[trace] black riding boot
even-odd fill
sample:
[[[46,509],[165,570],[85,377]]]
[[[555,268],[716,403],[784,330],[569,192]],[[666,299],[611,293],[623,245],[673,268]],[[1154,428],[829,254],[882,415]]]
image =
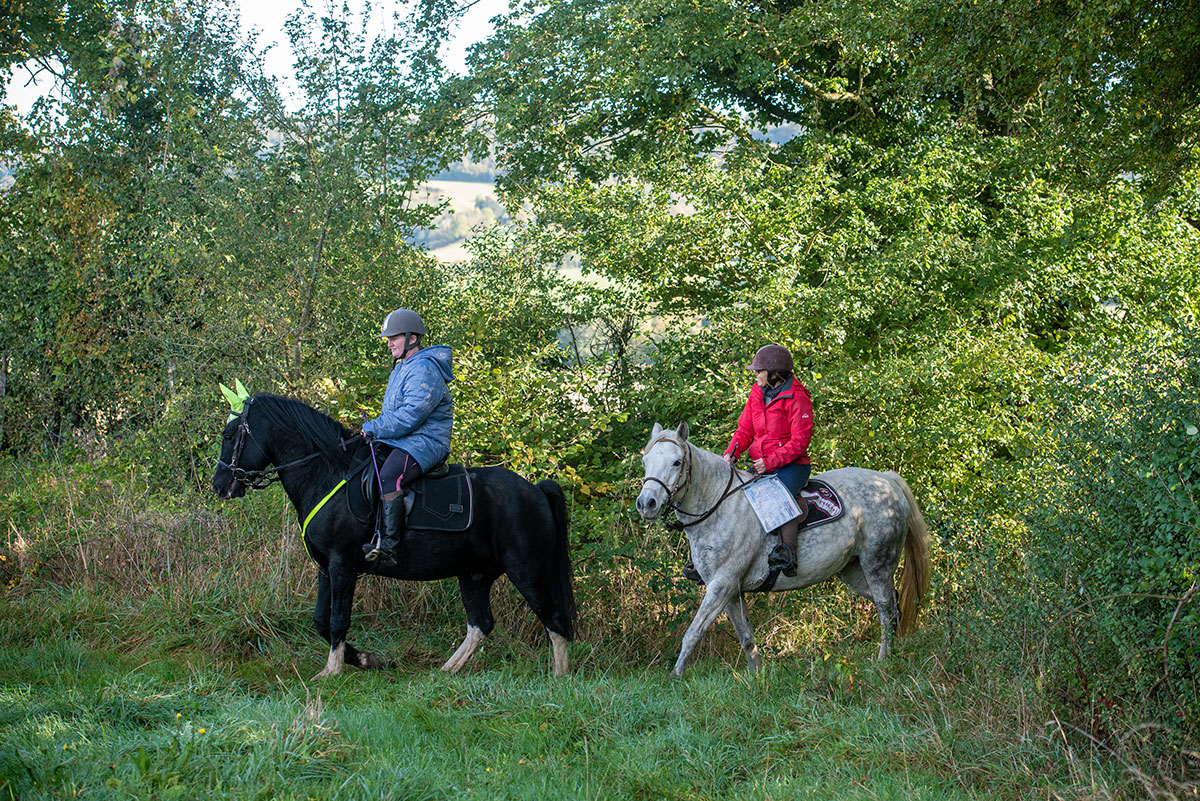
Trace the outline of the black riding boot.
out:
[[[377,545],[373,542],[364,546],[365,558],[379,568],[386,569],[396,566],[396,551],[405,522],[406,511],[403,491],[385,494],[381,500],[382,531]]]
[[[799,524],[797,520],[787,522],[778,529],[779,541],[768,556],[768,567],[773,570],[779,569],[785,576],[794,576],[796,572],[796,559],[797,535]]]
[[[682,574],[685,578],[701,586],[705,584],[704,580],[698,572],[692,560],[689,560],[685,565],[683,569]]]
[[[799,528],[807,516],[808,508],[806,502],[801,499],[797,498],[802,514],[780,527],[779,532],[779,542],[768,556],[768,568],[773,569],[780,569],[784,576],[792,577],[796,575],[797,569],[797,562],[796,558]]]

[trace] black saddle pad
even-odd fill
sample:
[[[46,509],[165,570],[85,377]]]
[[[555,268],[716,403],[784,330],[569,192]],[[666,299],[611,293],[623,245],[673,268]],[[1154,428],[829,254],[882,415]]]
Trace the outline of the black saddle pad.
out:
[[[408,488],[408,516],[405,527],[438,531],[464,531],[473,523],[473,484],[463,465],[447,465],[443,463],[413,482]],[[362,523],[375,518],[380,494],[374,463],[380,459],[378,452],[375,460],[368,458],[354,466],[346,475],[346,500],[351,513]]]
[[[473,521],[473,485],[469,474],[463,465],[449,465],[445,475],[437,478],[420,477],[409,486],[414,499],[408,515],[407,528],[456,532],[468,529]]]
[[[815,479],[810,479],[799,495],[808,505],[808,514],[801,529],[805,529],[821,524],[831,522],[841,517],[844,512],[843,504],[835,491],[825,482]]]

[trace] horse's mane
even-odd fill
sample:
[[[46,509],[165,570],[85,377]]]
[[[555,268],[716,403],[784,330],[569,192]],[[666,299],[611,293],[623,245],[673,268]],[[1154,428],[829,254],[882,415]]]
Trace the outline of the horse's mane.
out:
[[[341,451],[341,441],[353,437],[353,432],[331,417],[296,399],[269,394],[258,394],[253,397],[254,409],[270,422],[288,429],[288,433],[316,451],[328,452],[336,450]]]

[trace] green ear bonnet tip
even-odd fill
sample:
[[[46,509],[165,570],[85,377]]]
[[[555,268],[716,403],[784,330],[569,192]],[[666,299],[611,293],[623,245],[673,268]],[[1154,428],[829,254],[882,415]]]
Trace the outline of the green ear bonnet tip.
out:
[[[250,394],[239,379],[235,379],[235,383],[236,391],[228,387],[222,383],[219,383],[219,387],[222,394],[230,406],[230,414],[227,422],[232,420],[242,413],[246,400],[250,398]]]

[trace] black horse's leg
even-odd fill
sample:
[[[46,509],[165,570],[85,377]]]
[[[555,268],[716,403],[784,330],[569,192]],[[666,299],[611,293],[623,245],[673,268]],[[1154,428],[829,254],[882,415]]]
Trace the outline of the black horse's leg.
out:
[[[319,635],[324,641],[329,642],[330,634],[330,582],[328,574],[325,570],[319,570],[318,577],[317,598],[314,611],[314,621]]]
[[[462,601],[467,614],[467,633],[459,648],[441,668],[448,672],[458,672],[471,660],[483,638],[493,630],[494,622],[490,602],[490,590],[498,574],[492,574],[478,577],[459,576],[459,582]]]
[[[510,565],[507,576],[526,601],[545,629],[549,638],[552,650],[553,669],[556,676],[565,675],[569,669],[567,644],[574,635],[574,623],[562,600],[568,600],[573,607],[573,600],[570,595],[563,596],[555,591],[556,578],[555,574],[556,566],[539,562],[532,558],[523,563]]]
[[[330,556],[327,568],[329,591],[328,616],[328,639],[331,647],[326,666],[315,678],[320,678],[341,673],[347,660],[347,646],[345,639],[349,627],[353,597],[357,576],[351,564],[336,553]],[[351,664],[358,663],[358,655],[351,646],[354,658]],[[319,585],[318,593],[319,603],[321,594]]]
[[[324,571],[320,571],[318,577],[318,589],[314,615],[314,621],[319,634],[325,641],[330,642],[331,595],[329,575]],[[343,657],[344,663],[365,669],[377,669],[385,666],[384,660],[375,654],[359,650],[347,642],[343,641],[344,649]]]

